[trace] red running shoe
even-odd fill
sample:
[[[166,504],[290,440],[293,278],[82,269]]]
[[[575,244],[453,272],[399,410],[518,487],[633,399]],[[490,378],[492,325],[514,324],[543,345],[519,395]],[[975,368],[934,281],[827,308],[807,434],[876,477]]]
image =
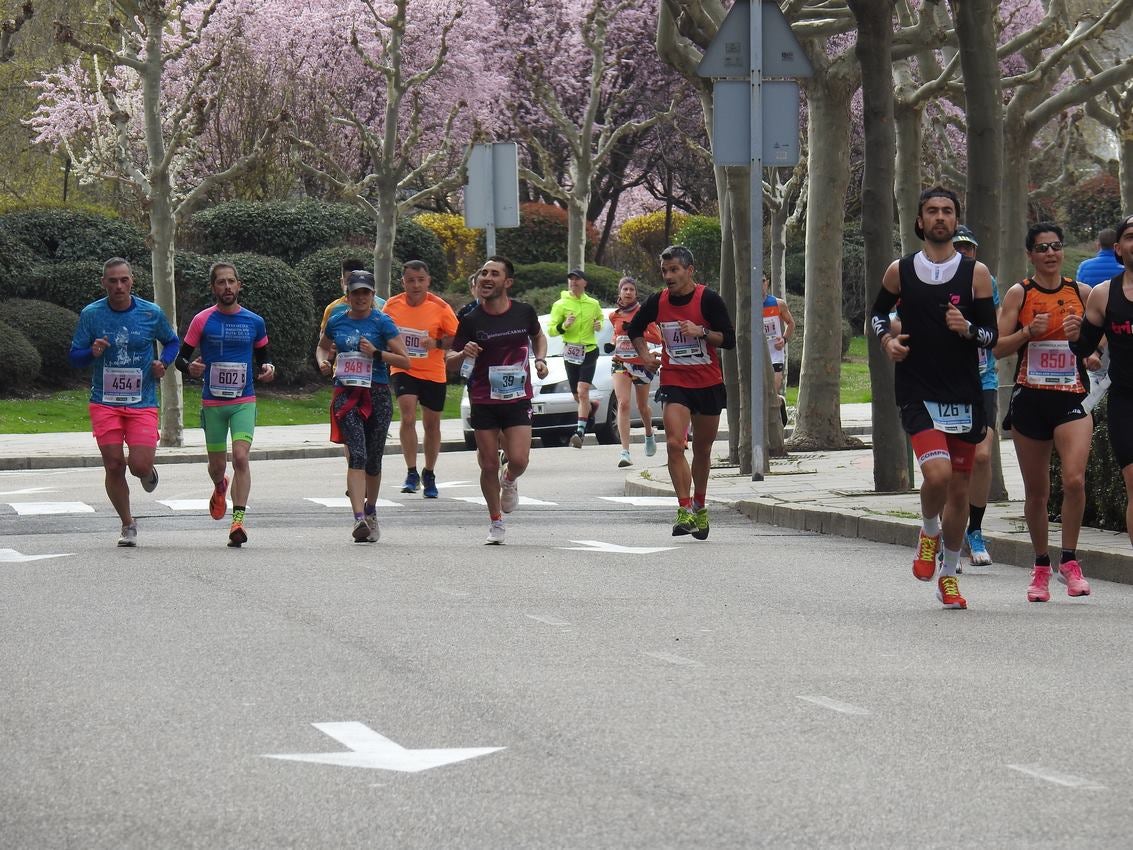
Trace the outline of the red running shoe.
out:
[[[226,502],[226,496],[229,483],[229,478],[225,476],[220,487],[215,487],[209,501],[209,506],[210,516],[215,520],[221,520],[225,515],[227,509]]]
[[[919,532],[918,542],[912,569],[913,574],[919,581],[931,581],[936,572],[938,558],[941,546],[941,534],[929,538],[921,528]]]
[[[944,608],[951,609],[966,609],[966,600],[960,595],[958,585],[958,580],[956,576],[942,576],[938,581],[937,599],[941,602]]]

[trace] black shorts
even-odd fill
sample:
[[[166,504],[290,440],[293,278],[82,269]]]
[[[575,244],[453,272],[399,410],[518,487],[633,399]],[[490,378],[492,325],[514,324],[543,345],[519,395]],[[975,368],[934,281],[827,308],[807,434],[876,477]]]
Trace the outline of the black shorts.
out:
[[[569,386],[572,394],[576,394],[578,383],[582,382],[593,384],[596,366],[599,354],[597,347],[587,352],[581,364],[574,364],[564,361]]]
[[[656,393],[655,400],[663,405],[670,404],[678,404],[688,408],[693,415],[718,416],[727,405],[726,389],[723,383],[704,388],[692,388],[670,385],[662,385]]]
[[[1119,467],[1123,468],[1133,462],[1133,427],[1129,427],[1133,419],[1133,391],[1111,386],[1108,392],[1107,419],[1110,442]]]
[[[1083,406],[1084,394],[1016,385],[1012,393],[1007,416],[1004,422],[1005,430],[1009,427],[1025,437],[1035,440],[1051,441],[1058,426],[1090,416]]]
[[[630,375],[633,385],[650,385],[653,374],[640,365],[633,363],[629,369],[626,364],[616,360],[611,360],[611,374],[616,374],[625,373]]]
[[[487,430],[506,430],[512,427],[525,426],[530,427],[532,423],[532,409],[530,400],[522,399],[518,401],[495,404],[472,404],[469,419],[470,424],[474,431]]]
[[[773,372],[778,373],[782,373],[784,370],[784,363],[771,363]]]
[[[923,400],[900,405],[900,413],[902,426],[906,433],[911,436],[927,431],[934,430],[935,424]],[[972,416],[972,425],[969,431],[962,433],[949,433],[948,437],[967,443],[978,444],[982,442],[987,430],[983,404],[974,402],[971,406]]]
[[[995,429],[998,418],[998,389],[982,389],[983,406],[985,419],[988,428]]]
[[[405,372],[390,374],[390,382],[397,397],[405,395],[412,395],[417,397],[420,404],[427,409],[438,412],[443,411],[446,399],[447,385],[443,382],[436,382],[417,378]]]

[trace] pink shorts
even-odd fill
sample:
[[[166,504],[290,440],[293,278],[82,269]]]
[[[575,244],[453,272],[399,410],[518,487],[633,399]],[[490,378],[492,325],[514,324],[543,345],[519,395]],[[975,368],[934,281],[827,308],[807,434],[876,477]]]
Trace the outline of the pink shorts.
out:
[[[92,431],[98,445],[120,445],[124,442],[129,446],[156,447],[158,442],[158,409],[154,407],[138,408],[113,406],[91,403],[89,409]]]

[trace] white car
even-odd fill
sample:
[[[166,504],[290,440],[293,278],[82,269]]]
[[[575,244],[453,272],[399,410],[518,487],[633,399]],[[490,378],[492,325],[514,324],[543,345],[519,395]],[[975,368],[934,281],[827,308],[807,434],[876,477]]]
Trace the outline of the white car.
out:
[[[530,366],[532,380],[533,436],[539,437],[544,447],[565,446],[577,425],[577,403],[570,391],[563,356],[563,337],[548,335],[547,365],[547,378],[539,379],[532,359]],[[599,354],[590,391],[591,402],[598,404],[588,428],[602,445],[620,443],[616,420],[617,403],[613,388],[611,365],[612,357],[607,351],[607,346],[612,351],[613,327],[607,319],[597,337]],[[460,411],[465,444],[469,448],[475,449],[474,433],[470,425],[470,404],[466,386],[462,395]],[[639,428],[643,423],[637,407],[635,395],[631,392],[631,425]],[[661,404],[651,402],[654,424],[661,428]],[[539,315],[540,324],[546,335],[550,315]],[[654,375],[650,391],[651,399],[659,386],[659,377]],[[603,307],[603,314],[607,315],[612,308]]]

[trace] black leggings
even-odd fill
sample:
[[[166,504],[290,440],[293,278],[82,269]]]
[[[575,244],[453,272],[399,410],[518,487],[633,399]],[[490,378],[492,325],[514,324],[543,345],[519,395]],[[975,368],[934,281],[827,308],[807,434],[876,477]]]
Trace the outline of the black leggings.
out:
[[[383,457],[392,415],[392,402],[389,384],[372,384],[370,388],[372,412],[369,418],[363,418],[356,408],[349,411],[337,422],[343,441],[349,452],[348,465],[350,469],[365,469],[367,476],[376,476],[381,473]],[[336,412],[347,403],[348,396],[344,394],[335,397],[334,408]]]

